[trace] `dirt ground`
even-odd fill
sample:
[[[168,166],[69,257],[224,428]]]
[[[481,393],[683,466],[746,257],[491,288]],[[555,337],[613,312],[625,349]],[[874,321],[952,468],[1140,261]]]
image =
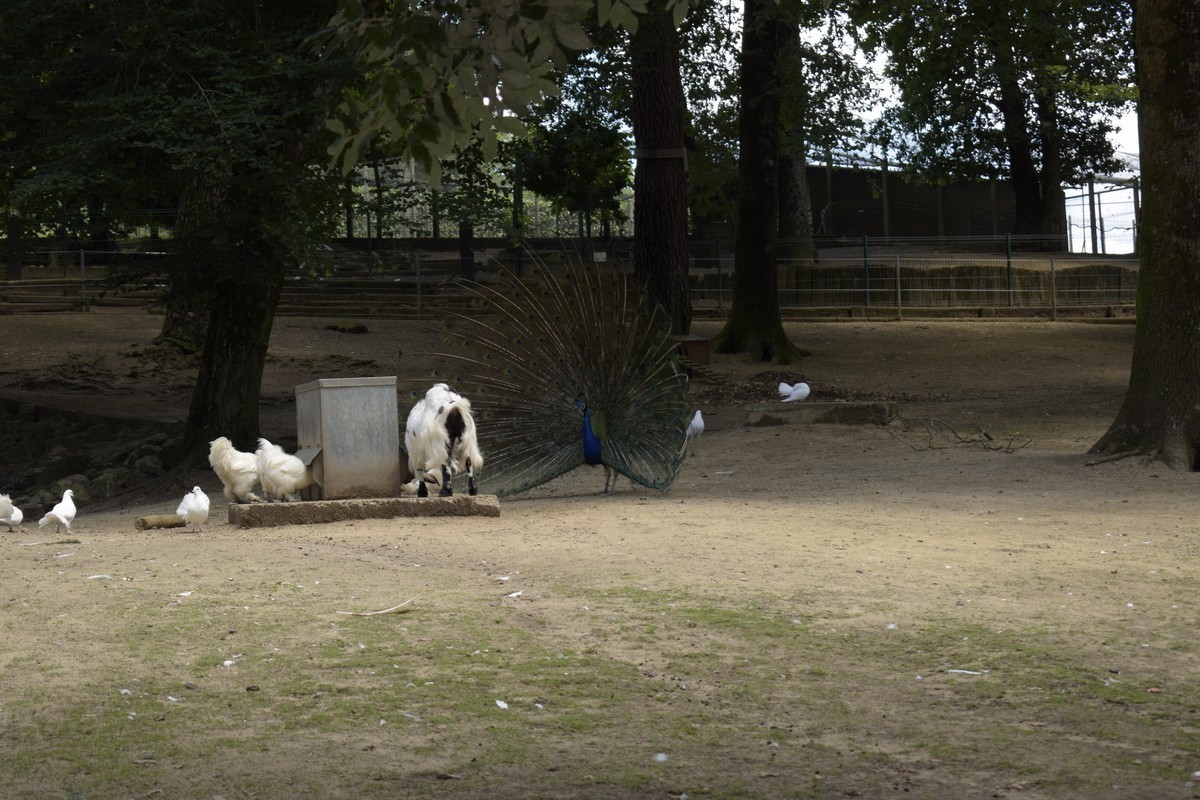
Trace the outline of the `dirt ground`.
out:
[[[247,531],[228,526],[219,483],[210,472],[174,475],[79,512],[72,547],[21,546],[55,538],[35,525],[0,535],[4,630],[0,669],[9,692],[38,679],[13,666],[45,645],[46,629],[70,594],[76,629],[97,626],[78,587],[94,574],[140,576],[143,563],[157,561],[149,586],[159,593],[232,581],[251,563],[306,583],[316,573],[331,602],[383,609],[431,585],[455,584],[463,598],[494,604],[519,588],[521,609],[567,636],[578,607],[555,586],[600,592],[619,586],[643,586],[729,598],[743,593],[799,601],[810,629],[906,633],[948,618],[995,631],[1022,624],[1066,638],[1095,682],[1121,680],[1141,693],[1136,714],[1161,717],[1176,735],[1154,739],[1114,721],[1111,738],[1071,729],[1067,715],[971,704],[938,712],[943,735],[955,748],[1000,747],[1009,752],[948,753],[908,739],[888,712],[835,749],[844,768],[836,786],[815,784],[813,764],[783,754],[769,768],[743,752],[722,768],[746,771],[752,796],[865,797],[1194,797],[1192,774],[1200,765],[1200,726],[1193,693],[1184,708],[1156,712],[1154,703],[1176,704],[1167,675],[1185,685],[1199,677],[1193,650],[1200,572],[1195,508],[1199,478],[1131,460],[1089,466],[1086,452],[1112,421],[1125,387],[1134,331],[1133,325],[1004,321],[847,321],[788,323],[793,340],[812,353],[792,370],[721,356],[710,367],[718,382],[696,381],[693,394],[708,423],[672,489],[664,496],[622,483],[614,496],[601,496],[602,474],[585,468],[526,496],[502,500],[500,519],[462,519],[450,533],[436,520],[372,521]],[[187,369],[156,369],[138,355],[157,331],[158,318],[134,313],[0,317],[0,397],[165,422],[183,417],[189,389]],[[324,319],[279,318],[264,386],[264,435],[294,442],[293,387],[319,377],[394,374],[421,387],[438,337],[413,322],[367,320],[368,334],[337,333]],[[746,403],[773,401],[777,381],[803,375],[814,386],[811,400],[888,399],[898,403],[899,418],[886,425],[795,424],[747,427]],[[845,684],[848,705],[888,709],[901,692],[909,715],[953,704],[946,690],[951,678],[1002,674],[1004,663],[955,673],[956,663],[927,655],[927,673],[876,665],[878,685]],[[212,519],[205,533],[134,530],[136,517],[170,512],[194,480],[213,497]],[[582,790],[564,776],[537,796],[704,796],[679,758],[672,778],[633,790]],[[918,753],[902,781],[871,764],[898,749]],[[192,796],[243,796],[209,772]],[[1086,764],[1086,791],[1079,795],[1070,764]],[[655,664],[652,640],[628,658]],[[456,781],[440,781],[428,795],[454,796]],[[1006,737],[981,739],[981,728],[1010,731]],[[696,333],[714,334],[716,323],[698,323]],[[512,784],[494,796],[523,796]],[[696,761],[723,759],[721,747]],[[740,796],[728,786],[713,796]]]

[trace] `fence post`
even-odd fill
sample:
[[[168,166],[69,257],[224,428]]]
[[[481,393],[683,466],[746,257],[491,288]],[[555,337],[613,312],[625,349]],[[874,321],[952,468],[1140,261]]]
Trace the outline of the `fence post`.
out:
[[[721,241],[718,238],[716,249],[717,254],[716,265],[718,313],[722,315],[724,310],[723,293],[723,278]]]
[[[870,290],[869,261],[869,249],[868,236],[863,235],[863,262],[864,284],[864,306],[870,306]]]
[[[1014,306],[1013,289],[1012,243],[1012,233],[1005,233],[1006,251],[1006,263],[1008,302],[1009,307]]]
[[[85,252],[83,248],[80,248],[79,253],[80,283],[81,299],[86,302],[87,297],[86,292],[86,265]]]
[[[420,321],[422,317],[422,284],[421,257],[419,253],[413,253],[416,270],[416,283],[417,289],[416,308],[417,320]]]
[[[1050,282],[1051,304],[1051,315],[1052,321],[1057,321],[1057,308],[1056,285],[1056,272],[1054,256],[1050,255]]]
[[[896,301],[897,319],[901,321],[903,317],[902,310],[901,272],[900,267],[901,257],[896,254],[895,262]]]

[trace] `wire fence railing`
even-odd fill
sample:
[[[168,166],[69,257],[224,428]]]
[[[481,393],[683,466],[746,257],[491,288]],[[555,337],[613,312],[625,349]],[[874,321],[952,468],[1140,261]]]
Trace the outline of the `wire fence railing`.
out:
[[[942,249],[867,243],[867,247],[829,247],[816,250],[810,258],[783,257],[777,263],[779,307],[798,313],[828,309],[877,309],[919,315],[923,309],[981,308],[1050,310],[1131,305],[1135,302],[1139,261],[1135,258],[1007,248],[999,252],[942,242]],[[513,249],[502,245],[472,249],[463,253],[427,249],[411,245],[401,248],[373,248],[369,257],[354,248],[330,248],[319,262],[292,271],[284,299],[303,293],[306,301],[292,305],[313,310],[334,305],[339,294],[353,293],[364,315],[385,314],[392,305],[398,314],[433,315],[455,295],[463,295],[462,278],[491,281],[501,268],[521,273],[537,264],[552,265],[556,259],[585,258],[574,248]],[[57,302],[79,306],[124,295],[151,304],[170,282],[171,259],[164,250],[94,251],[80,250],[37,250],[23,267],[21,281],[0,281],[0,313],[20,311],[22,301],[50,306]],[[694,308],[702,314],[723,315],[733,304],[733,262],[732,241],[693,242],[689,268],[689,289]],[[632,271],[632,245],[627,239],[593,249],[586,257],[617,269]],[[136,282],[114,282],[115,276],[141,275]],[[338,309],[344,316],[356,313],[352,306]]]

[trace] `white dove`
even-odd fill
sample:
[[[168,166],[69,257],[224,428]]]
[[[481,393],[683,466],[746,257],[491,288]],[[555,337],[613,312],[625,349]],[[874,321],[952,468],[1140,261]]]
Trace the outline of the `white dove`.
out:
[[[199,486],[195,486],[192,491],[184,496],[175,513],[194,529],[203,532],[203,525],[209,517],[210,501],[208,497]]]
[[[693,418],[689,423],[685,432],[686,440],[691,440],[699,437],[704,432],[705,424],[702,415],[701,410],[697,409]]]
[[[13,525],[19,525],[23,520],[23,512],[13,504],[8,494],[0,494],[0,523],[8,525],[8,532],[13,532]]]
[[[62,499],[48,512],[38,522],[39,529],[53,523],[57,534],[64,526],[69,533],[76,513],[76,509],[73,499],[73,490],[67,489],[64,493]]]
[[[798,382],[792,385],[785,383],[779,383],[778,390],[783,402],[788,402],[801,401],[807,398],[810,393],[810,386],[804,382]]]

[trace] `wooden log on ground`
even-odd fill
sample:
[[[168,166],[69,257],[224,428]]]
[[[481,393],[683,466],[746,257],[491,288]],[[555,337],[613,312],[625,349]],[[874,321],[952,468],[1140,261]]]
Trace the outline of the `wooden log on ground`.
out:
[[[184,527],[187,523],[183,518],[175,514],[165,514],[163,515],[152,515],[136,518],[134,525],[137,530]]]

